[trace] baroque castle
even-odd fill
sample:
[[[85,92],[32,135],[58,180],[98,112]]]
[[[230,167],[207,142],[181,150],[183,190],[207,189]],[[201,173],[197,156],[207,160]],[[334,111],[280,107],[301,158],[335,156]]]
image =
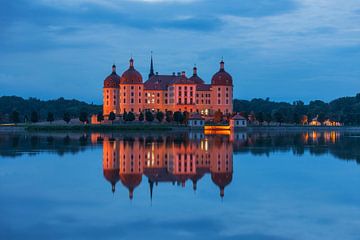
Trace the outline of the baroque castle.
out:
[[[224,63],[221,59],[219,71],[214,74],[211,80],[211,84],[206,84],[204,80],[199,76],[196,67],[193,68],[193,73],[191,77],[187,77],[184,71],[180,73],[168,75],[161,75],[154,72],[153,61],[151,56],[150,71],[147,81],[143,82],[143,76],[134,68],[134,60],[131,58],[129,62],[129,68],[119,76],[116,71],[116,66],[112,65],[112,73],[104,80],[103,95],[103,113],[106,117],[112,112],[119,115],[125,112],[132,112],[135,114],[145,111],[170,111],[174,112],[177,111],[193,113],[197,113],[204,116],[209,115],[213,115],[216,111],[220,111],[224,114],[232,114],[233,84],[232,76],[225,71]]]

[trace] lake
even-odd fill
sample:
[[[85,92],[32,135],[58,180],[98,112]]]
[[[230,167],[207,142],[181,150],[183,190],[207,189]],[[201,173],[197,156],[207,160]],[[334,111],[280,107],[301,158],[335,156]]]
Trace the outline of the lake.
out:
[[[235,239],[268,240],[303,239],[360,239],[360,135],[333,131],[323,132],[305,131],[301,132],[243,132],[206,135],[202,132],[150,133],[14,133],[0,134],[0,239]]]

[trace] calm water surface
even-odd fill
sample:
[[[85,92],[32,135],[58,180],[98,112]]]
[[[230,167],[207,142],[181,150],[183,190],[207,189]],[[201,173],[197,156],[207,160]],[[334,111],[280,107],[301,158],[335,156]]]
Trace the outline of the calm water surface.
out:
[[[140,133],[119,134],[6,134],[0,135],[0,239],[247,239],[254,240],[315,239],[360,239],[360,135],[336,132],[302,132],[298,133],[238,133],[230,135],[206,135],[199,133],[144,134]]]

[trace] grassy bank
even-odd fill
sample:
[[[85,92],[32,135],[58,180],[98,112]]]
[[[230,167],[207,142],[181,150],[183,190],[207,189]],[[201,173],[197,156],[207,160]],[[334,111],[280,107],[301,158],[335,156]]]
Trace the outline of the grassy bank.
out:
[[[187,129],[187,127],[178,125],[177,126],[173,125],[164,125],[156,124],[158,125],[146,124],[134,124],[112,125],[96,125],[89,124],[85,125],[31,125],[25,126],[25,130],[30,131],[96,131],[100,132],[109,131],[169,131],[181,129]]]

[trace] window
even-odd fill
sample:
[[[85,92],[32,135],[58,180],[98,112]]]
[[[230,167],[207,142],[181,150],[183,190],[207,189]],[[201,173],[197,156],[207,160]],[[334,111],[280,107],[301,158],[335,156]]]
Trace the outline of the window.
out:
[[[160,93],[157,93],[157,97],[160,97]]]
[[[134,103],[134,99],[132,97],[131,99],[131,103]]]
[[[126,103],[126,99],[125,98],[123,102]]]
[[[220,95],[222,94],[218,93],[218,97],[222,96]]]
[[[131,86],[131,90],[134,90],[134,86]]]
[[[141,99],[139,99],[139,103],[141,103]]]
[[[218,100],[218,104],[220,104],[220,100]]]
[[[134,96],[134,92],[131,92],[131,96],[133,97]]]

